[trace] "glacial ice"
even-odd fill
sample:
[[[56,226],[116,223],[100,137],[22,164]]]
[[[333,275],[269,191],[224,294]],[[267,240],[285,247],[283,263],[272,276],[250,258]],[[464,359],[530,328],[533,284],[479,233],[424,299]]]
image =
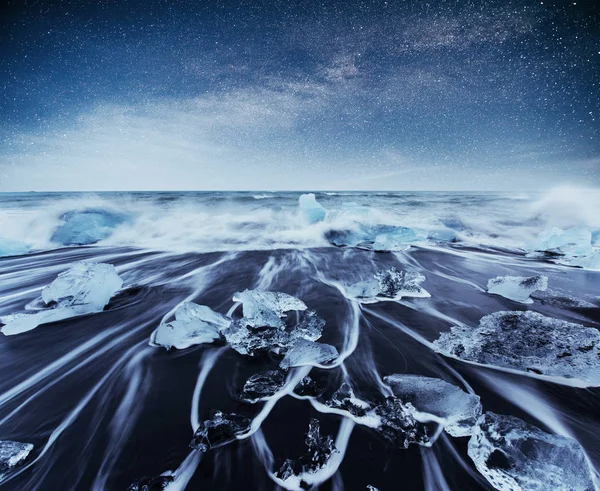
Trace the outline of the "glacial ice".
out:
[[[6,440],[4,441],[0,441],[0,483],[4,480],[5,476],[14,468],[22,463],[27,457],[34,447],[32,444]]]
[[[117,226],[124,224],[129,220],[128,216],[123,214],[109,211],[102,209],[88,209],[79,211],[70,211],[61,215],[60,219],[64,222],[53,233],[51,237],[52,242],[67,246],[76,245],[88,245],[96,243],[109,237]]]
[[[127,491],[162,491],[168,489],[169,485],[174,482],[174,477],[170,475],[151,476],[145,476],[131,484],[127,489]]]
[[[269,370],[253,375],[247,380],[242,390],[240,397],[241,400],[251,403],[255,403],[268,398],[272,396],[280,390],[285,384],[286,380],[286,376],[285,372],[278,370]]]
[[[547,290],[548,284],[548,277],[541,275],[527,277],[505,276],[498,276],[488,281],[488,293],[499,295],[514,301],[529,304],[534,302],[529,297],[532,292],[539,291],[543,291]]]
[[[326,216],[326,212],[322,205],[317,201],[315,196],[312,192],[307,194],[302,194],[299,198],[299,207],[304,216],[310,224],[315,223],[323,220]]]
[[[30,245],[23,242],[4,238],[0,238],[0,257],[11,256],[16,256],[23,255],[29,253],[31,249]]]
[[[285,323],[281,320],[285,312],[291,311],[306,310],[307,306],[300,300],[288,294],[277,292],[258,290],[244,290],[246,291],[236,293],[233,297],[234,302],[241,302],[243,306],[243,313],[246,324],[252,327],[268,327],[283,328]]]
[[[347,293],[349,297],[354,298],[364,303],[372,303],[384,299],[392,298],[397,300],[406,297],[428,298],[431,295],[419,285],[426,279],[423,275],[417,272],[409,272],[399,271],[394,267],[390,268],[392,269],[379,271],[372,279],[356,283],[347,287]]]
[[[545,316],[531,311],[501,311],[483,317],[476,328],[453,326],[449,332],[444,333],[433,343],[434,349],[444,355],[467,361],[498,367],[533,373],[551,378],[558,382],[584,387],[591,386],[600,386],[600,331],[578,324]]]
[[[428,231],[428,239],[433,241],[442,242],[452,242],[456,240],[457,236],[455,231],[449,228],[442,228],[440,229],[433,229]]]
[[[407,227],[386,225],[360,225],[356,229],[340,230],[330,230],[325,234],[325,238],[333,245],[340,247],[357,247],[362,249],[373,250],[380,252],[406,250],[412,242],[423,239],[425,237],[419,237],[415,231]]]
[[[564,230],[556,227],[542,233],[533,241],[526,245],[526,249],[534,251],[551,252],[562,255],[571,256],[587,256],[593,252],[592,239],[592,234],[591,230],[585,227],[579,226]]]
[[[413,415],[417,420],[425,422],[432,420],[442,425],[447,433],[455,437],[461,437],[470,435],[473,427],[481,414],[482,410],[479,396],[465,392],[460,388],[443,380],[419,375],[395,374],[384,377],[384,382],[390,386],[394,395],[400,399],[409,409],[414,408]]]
[[[212,419],[202,422],[197,429],[191,442],[189,447],[205,452],[211,449],[219,447],[235,441],[239,435],[246,433],[250,428],[251,420],[243,416],[235,414],[225,414],[218,410]]]
[[[314,474],[326,467],[332,454],[338,452],[334,444],[333,437],[330,435],[321,437],[319,421],[316,419],[311,419],[308,432],[305,439],[306,453],[296,460],[288,459],[284,462],[279,471],[275,472],[275,477],[284,482],[287,489],[303,489],[307,487],[302,484],[308,475]]]
[[[402,251],[407,249],[410,243],[419,240],[419,238],[413,229],[405,227],[395,227],[394,230],[376,235],[373,244],[373,250],[378,252],[395,251]]]
[[[522,490],[527,491],[595,491],[593,478],[583,450],[577,441],[563,436],[548,433],[515,417],[499,415],[487,411],[478,421],[468,444],[468,453],[478,470],[494,488],[504,491]]]
[[[33,329],[41,324],[58,321],[81,315],[102,311],[109,302],[113,294],[122,287],[123,282],[112,265],[101,263],[80,262],[74,264],[66,271],[60,273],[56,279],[42,290],[42,299],[46,305],[52,305],[53,307],[30,314],[21,313],[4,316],[0,318],[0,323],[4,324],[1,331],[6,335],[12,335],[22,333]]]
[[[325,391],[325,387],[324,387],[309,376],[305,376],[298,384],[294,389],[294,393],[302,397],[312,397],[316,398],[321,396]]]
[[[220,332],[231,325],[231,319],[223,315],[213,311],[209,307],[189,302],[184,302],[175,312],[175,320],[167,323],[161,323],[157,329],[152,333],[150,340],[150,345],[155,346],[162,346],[168,349],[174,348],[179,349],[184,349],[194,345],[213,342],[221,337]]]
[[[327,403],[330,407],[334,407],[349,412],[353,417],[362,418],[371,410],[370,404],[356,397],[352,388],[347,382],[344,382]]]
[[[287,369],[294,367],[328,363],[336,359],[340,355],[334,346],[327,344],[314,342],[299,337],[295,342],[288,350],[280,364],[280,368]]]

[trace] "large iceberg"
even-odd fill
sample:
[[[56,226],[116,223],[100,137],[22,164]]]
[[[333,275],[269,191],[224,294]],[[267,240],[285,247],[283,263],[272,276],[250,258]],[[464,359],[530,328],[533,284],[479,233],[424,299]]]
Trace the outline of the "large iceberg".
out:
[[[419,285],[426,279],[423,275],[417,272],[410,272],[398,271],[394,266],[391,269],[378,272],[372,279],[356,283],[347,287],[346,292],[349,297],[357,300],[363,303],[373,303],[383,299],[393,299],[398,300],[404,297],[429,298],[430,294]]]
[[[547,276],[539,275],[528,277],[502,276],[498,276],[489,280],[487,285],[488,293],[496,294],[517,302],[526,303],[533,303],[533,300],[529,299],[530,294],[536,291],[545,291],[548,287],[548,280]]]
[[[518,490],[529,491],[592,491],[596,489],[585,454],[579,443],[572,439],[562,436],[548,433],[515,417],[499,415],[489,412],[479,418],[468,445],[468,453],[478,470],[494,488],[503,491],[514,491]]]
[[[312,192],[307,194],[302,194],[299,198],[299,207],[304,216],[309,223],[315,223],[323,220],[326,216],[326,212],[322,205],[317,201],[315,196]]]
[[[202,422],[197,429],[191,442],[189,447],[205,452],[211,449],[225,445],[234,441],[241,435],[249,431],[251,423],[250,419],[240,415],[234,414],[227,414],[217,411],[212,419]]]
[[[112,265],[101,263],[79,262],[71,266],[67,271],[60,273],[56,279],[42,290],[42,299],[46,305],[51,307],[32,314],[21,313],[4,316],[0,318],[0,323],[4,324],[1,331],[6,335],[12,335],[22,333],[33,329],[41,324],[58,321],[81,315],[102,311],[116,291],[122,287],[123,282]]]
[[[223,315],[213,311],[209,307],[189,302],[184,302],[175,312],[175,320],[167,323],[162,323],[152,334],[150,340],[150,345],[155,346],[162,346],[168,349],[174,348],[179,349],[184,349],[194,345],[206,343],[211,343],[221,338],[221,331],[228,327],[231,323],[231,319]]]
[[[304,479],[309,479],[309,475],[314,474],[326,467],[329,460],[332,454],[338,452],[335,446],[331,435],[325,436],[321,436],[319,423],[317,419],[312,419],[309,425],[309,429],[305,439],[306,453],[296,460],[289,459],[285,460],[280,469],[274,475],[284,484],[287,489],[304,489],[308,487],[304,484]]]
[[[0,483],[4,480],[5,476],[14,468],[23,463],[26,458],[34,447],[32,444],[13,441],[0,441]]]
[[[0,238],[0,257],[7,256],[15,256],[27,254],[31,250],[31,246],[23,242],[4,238]]]
[[[105,239],[109,237],[113,233],[115,228],[127,222],[129,218],[127,215],[102,209],[87,209],[78,211],[70,211],[63,214],[60,218],[63,222],[53,233],[51,237],[52,242],[67,246],[74,245],[90,245]]]
[[[280,367],[284,369],[301,366],[312,365],[320,365],[328,363],[336,359],[340,355],[334,346],[327,344],[314,342],[306,339],[300,338],[289,348],[283,359],[280,363]]]
[[[449,434],[455,437],[461,437],[470,435],[473,427],[481,414],[482,410],[479,396],[465,392],[460,388],[443,380],[419,375],[395,374],[384,377],[384,382],[390,386],[394,395],[400,399],[411,411],[416,419],[420,421],[434,421],[442,425]]]
[[[498,367],[533,373],[551,378],[558,382],[581,386],[600,386],[600,331],[578,324],[545,316],[531,311],[501,311],[486,316],[481,319],[478,327],[455,326],[448,332],[444,333],[433,344],[434,349],[442,354],[462,360]]]

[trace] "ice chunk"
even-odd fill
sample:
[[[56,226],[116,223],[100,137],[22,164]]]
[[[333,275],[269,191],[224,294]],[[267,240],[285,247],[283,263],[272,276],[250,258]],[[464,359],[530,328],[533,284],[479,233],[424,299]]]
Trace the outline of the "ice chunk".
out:
[[[405,227],[397,227],[393,230],[376,236],[373,245],[373,250],[378,252],[393,251],[402,251],[407,249],[411,242],[417,241],[419,238],[413,229]]]
[[[147,476],[143,477],[130,485],[127,489],[127,491],[163,491],[169,488],[169,484],[174,483],[174,476],[170,475],[161,475],[159,476],[149,477]]]
[[[494,488],[499,490],[564,491],[592,491],[596,489],[584,452],[578,442],[566,437],[548,433],[515,417],[499,415],[489,412],[480,418],[468,445],[468,453],[478,470]]]
[[[31,250],[31,246],[23,242],[4,238],[0,238],[0,257],[7,256],[15,256],[27,254]]]
[[[287,459],[275,474],[275,476],[284,483],[287,489],[304,489],[303,481],[310,475],[316,473],[320,470],[326,467],[329,460],[332,454],[338,452],[335,446],[331,434],[325,437],[320,435],[320,426],[317,419],[312,419],[309,425],[309,429],[305,439],[305,443],[307,451],[303,456],[296,460]]]
[[[568,265],[582,268],[592,270],[600,270],[600,250],[595,250],[594,252],[586,256],[582,256],[573,258],[565,259],[567,260],[561,259],[555,262],[563,263]]]
[[[452,242],[457,239],[456,232],[449,228],[443,228],[441,229],[433,229],[428,231],[428,239],[439,242]]]
[[[592,236],[590,229],[583,227],[575,227],[565,230],[556,227],[539,235],[537,239],[526,245],[526,249],[536,251],[545,251],[568,256],[585,256],[593,253]]]
[[[323,329],[326,321],[319,317],[315,311],[309,310],[300,313],[299,320],[297,324],[290,330],[290,341],[301,338],[306,340],[315,341],[321,337]]]
[[[394,395],[398,397],[405,404],[409,404],[416,410],[412,413],[418,421],[435,421],[442,425],[449,434],[456,437],[468,436],[472,433],[472,428],[481,414],[482,410],[479,396],[466,393],[460,388],[441,379],[417,375],[396,374],[384,377],[384,382],[390,386]]]
[[[428,298],[431,295],[419,285],[426,279],[423,275],[417,272],[407,272],[399,271],[394,267],[390,268],[392,269],[380,271],[375,275],[373,279],[362,281],[347,287],[347,293],[349,297],[354,298],[364,303],[372,303],[380,300],[389,298],[397,300],[406,297]]]
[[[524,303],[534,303],[528,296],[535,291],[545,291],[548,286],[548,277],[541,275],[526,277],[504,276],[498,276],[488,281],[488,293],[500,295],[513,301]]]
[[[22,464],[34,447],[32,444],[6,440],[4,441],[0,441],[0,483],[3,481],[7,473],[17,466]]]
[[[394,397],[388,397],[385,402],[375,407],[373,411],[380,419],[380,425],[375,429],[381,434],[394,444],[400,449],[406,449],[410,444],[415,443],[426,446],[429,445],[429,439],[427,427],[416,420],[407,406],[404,405],[401,400]]]
[[[243,314],[247,325],[254,327],[270,327],[283,328],[285,323],[281,320],[285,312],[296,310],[306,310],[307,306],[300,300],[290,295],[279,292],[256,290],[246,290],[243,292],[239,292],[234,295],[233,301],[243,303]]]
[[[533,373],[551,378],[558,382],[582,387],[589,386],[600,386],[600,330],[544,316],[535,312],[501,311],[483,317],[476,328],[457,326],[452,327],[450,332],[443,333],[433,344],[435,350],[442,354],[462,360],[493,366]]]
[[[69,270],[59,274],[55,280],[42,290],[42,300],[48,305],[53,304],[53,308],[39,311],[33,314],[12,314],[0,318],[0,322],[4,325],[2,332],[6,335],[12,335],[22,333],[33,329],[41,324],[58,321],[81,315],[102,311],[109,302],[113,294],[122,287],[123,282],[112,265],[100,263],[79,262],[71,266]]]
[[[220,332],[226,328],[231,324],[231,319],[223,315],[213,311],[209,307],[189,302],[184,302],[175,312],[175,321],[161,324],[152,334],[150,340],[150,345],[155,346],[162,346],[168,349],[174,348],[179,349],[183,349],[194,345],[213,342],[221,337]]]
[[[241,394],[240,399],[247,402],[254,403],[268,398],[272,396],[284,386],[286,381],[286,376],[284,372],[279,370],[267,370],[267,371],[256,374],[252,376],[246,381]]]
[[[326,216],[326,212],[322,205],[317,201],[315,196],[312,192],[307,194],[302,194],[299,198],[299,207],[304,216],[309,223],[315,223],[323,220]]]
[[[51,237],[51,241],[65,246],[74,245],[90,245],[105,239],[111,235],[116,227],[125,223],[129,220],[128,216],[121,213],[117,213],[102,209],[88,209],[79,211],[71,211],[63,214],[60,218],[64,223],[55,230]]]
[[[321,364],[325,364],[337,358],[340,355],[335,347],[327,344],[318,343],[300,338],[296,341],[287,352],[284,358],[280,363],[281,368],[286,369],[292,367]]]
[[[191,442],[189,447],[205,452],[211,449],[219,447],[235,441],[237,437],[245,433],[249,430],[251,423],[251,419],[235,414],[225,414],[218,410],[213,419],[202,422],[197,429]]]
[[[294,392],[298,395],[304,397],[320,397],[325,391],[324,387],[309,376],[307,376],[302,379],[294,389]]]
[[[346,411],[355,417],[362,418],[371,410],[370,404],[356,397],[352,388],[348,383],[344,382],[327,403],[330,407],[334,407]]]
[[[80,262],[71,266],[67,271],[60,273],[56,279],[42,290],[42,298],[47,305],[53,302],[60,306],[85,305],[101,311],[109,302],[113,294],[122,287],[123,283],[112,264]]]

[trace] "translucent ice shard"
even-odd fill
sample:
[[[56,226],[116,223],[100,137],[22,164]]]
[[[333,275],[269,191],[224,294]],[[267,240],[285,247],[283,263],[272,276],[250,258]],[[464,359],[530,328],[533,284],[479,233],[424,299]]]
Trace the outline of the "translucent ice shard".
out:
[[[419,375],[396,374],[384,377],[384,382],[388,384],[394,393],[403,403],[408,405],[409,409],[414,408],[413,415],[418,421],[434,421],[442,425],[449,434],[456,437],[469,436],[482,411],[479,396],[465,392],[460,388],[443,380]]]
[[[205,452],[211,449],[219,447],[235,441],[239,435],[243,434],[249,430],[251,422],[249,418],[235,414],[225,414],[219,411],[217,411],[213,419],[202,422],[196,431],[189,447]]]
[[[60,218],[64,223],[55,230],[51,237],[51,241],[65,246],[74,245],[87,245],[96,243],[109,237],[113,232],[116,227],[125,223],[129,220],[128,216],[123,214],[101,209],[89,209],[78,211],[71,211],[63,214]]]
[[[231,319],[223,315],[213,311],[209,307],[189,302],[184,302],[175,312],[175,320],[167,323],[162,323],[152,334],[150,340],[150,345],[155,346],[162,346],[168,349],[174,348],[179,349],[183,349],[194,345],[213,342],[221,337],[220,332],[231,324]]]
[[[31,250],[31,246],[23,242],[18,241],[4,238],[0,238],[0,257],[7,256],[16,256],[26,254]]]
[[[363,226],[365,225],[347,230],[330,230],[326,232],[325,237],[330,243],[339,247],[354,247],[381,252],[406,250],[410,247],[410,243],[425,239],[426,235],[421,237],[412,229],[407,227],[387,225],[381,225]]]
[[[468,453],[479,471],[495,489],[510,491],[520,490],[527,491],[591,491],[596,490],[584,452],[578,442],[563,436],[547,433],[536,427],[512,416],[503,416],[488,412],[479,419],[468,445]]]
[[[243,304],[243,314],[247,325],[254,327],[273,327],[282,328],[284,325],[282,318],[285,312],[302,310],[306,310],[307,306],[300,300],[288,294],[277,292],[258,290],[245,290],[234,295],[233,300]]]
[[[299,198],[299,207],[302,213],[306,219],[309,223],[315,223],[323,220],[326,216],[326,212],[322,205],[317,201],[315,196],[312,192],[307,194],[302,194]]]
[[[300,338],[288,350],[284,358],[280,363],[281,368],[286,369],[293,367],[309,365],[325,364],[337,358],[340,355],[335,347],[327,344],[310,341]]]
[[[58,321],[81,315],[102,311],[109,302],[113,294],[122,287],[123,282],[112,265],[100,263],[79,262],[71,266],[69,270],[59,274],[55,280],[42,290],[42,298],[45,303],[54,307],[31,314],[12,314],[0,318],[0,322],[4,325],[2,332],[6,335],[19,334],[33,329],[41,324]]]
[[[373,245],[373,250],[378,252],[393,251],[402,251],[407,249],[411,242],[417,241],[419,239],[414,230],[406,227],[396,227],[394,230],[380,234],[376,236]]]
[[[539,235],[537,239],[526,245],[526,249],[536,251],[543,251],[570,256],[585,256],[593,253],[592,238],[592,234],[591,230],[585,227],[575,227],[565,230],[556,228],[546,231]]]
[[[380,424],[376,429],[381,434],[394,444],[397,448],[402,449],[408,448],[411,443],[428,446],[429,442],[428,430],[426,426],[417,421],[407,406],[404,405],[400,399],[393,397],[389,397],[381,404],[375,407],[373,411],[380,419]]]
[[[230,326],[222,331],[222,333],[230,347],[242,355],[251,356],[270,351],[276,351],[288,345],[288,337],[284,330],[269,328],[256,329],[247,326],[244,319],[239,319],[231,322]]]
[[[267,370],[267,371],[252,375],[246,382],[242,390],[240,399],[247,402],[254,403],[269,398],[279,391],[285,384],[286,378],[285,372],[278,370]]]
[[[294,392],[298,395],[304,397],[319,397],[325,392],[325,388],[309,376],[307,376],[302,379],[294,389]]]
[[[352,415],[358,417],[364,417],[371,408],[370,404],[356,397],[352,388],[348,383],[344,382],[339,389],[335,392],[327,403],[329,406],[341,409],[348,412]]]
[[[0,483],[2,482],[7,473],[24,461],[34,447],[32,444],[12,441],[0,441]]]
[[[275,477],[281,481],[287,489],[305,489],[304,481],[326,467],[332,454],[338,452],[335,446],[331,435],[326,436],[321,436],[319,423],[317,419],[312,419],[309,425],[309,429],[305,439],[305,443],[307,451],[303,456],[295,460],[288,459],[284,462],[279,471],[275,472]]]
[[[382,299],[393,299],[397,300],[406,297],[428,298],[431,295],[419,285],[426,279],[423,275],[417,272],[409,272],[399,271],[394,267],[390,268],[392,269],[380,271],[375,275],[373,279],[359,282],[349,286],[346,290],[349,297],[354,298],[363,303],[371,303],[376,302]]]
[[[450,332],[443,333],[433,344],[435,350],[444,355],[476,363],[538,374],[560,383],[582,387],[591,386],[600,386],[600,331],[577,324],[545,316],[534,312],[501,311],[483,317],[476,328],[457,326],[452,327]]]
[[[307,311],[300,313],[298,323],[290,330],[290,339],[292,340],[301,338],[306,340],[315,341],[322,336],[323,327],[325,326],[325,321],[321,318],[318,315],[315,311]]]
[[[152,476],[154,477],[145,476],[131,484],[127,489],[127,491],[162,491],[168,489],[169,485],[174,482],[174,477],[171,475],[161,475],[159,476]]]
[[[548,286],[548,279],[546,276],[539,275],[528,277],[501,276],[488,280],[488,293],[500,295],[511,300],[523,303],[533,303],[533,300],[529,299],[530,294],[536,291],[545,291]]]

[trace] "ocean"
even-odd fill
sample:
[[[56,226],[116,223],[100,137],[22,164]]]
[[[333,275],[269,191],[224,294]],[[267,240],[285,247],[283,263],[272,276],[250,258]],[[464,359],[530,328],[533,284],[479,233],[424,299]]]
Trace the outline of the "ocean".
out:
[[[0,341],[0,440],[34,445],[16,465],[0,466],[0,487],[17,490],[252,489],[443,490],[528,489],[527,483],[553,478],[551,489],[593,489],[600,463],[600,388],[600,194],[588,190],[566,190],[548,193],[368,192],[317,192],[306,208],[299,207],[300,192],[126,192],[104,193],[0,193],[0,323],[4,325]],[[209,307],[218,321],[199,320],[203,335],[215,335],[210,341],[165,349],[154,332],[177,317],[185,301]],[[86,300],[59,293],[50,299],[43,292],[58,276],[81,262],[113,265],[107,276],[87,271],[76,285]],[[305,321],[304,308],[321,320],[316,335],[300,334],[302,341],[281,340],[252,352],[246,344],[252,335],[260,345],[274,331],[286,336]],[[90,300],[88,280],[106,282],[116,274],[121,280],[103,302]],[[45,315],[64,308],[66,314],[23,330],[11,314]],[[248,380],[267,371],[258,402],[242,397]],[[301,301],[289,309],[291,299],[238,294],[247,290],[285,293]],[[213,324],[234,320],[235,327],[248,320],[245,338]],[[333,347],[333,356],[312,359],[314,343]],[[312,420],[317,419],[321,436],[305,438]],[[194,433],[211,448],[189,447]],[[309,377],[316,386],[302,392],[297,384]],[[495,414],[507,418],[491,429],[485,426]],[[239,430],[227,419],[232,413],[244,419]],[[298,362],[289,354],[304,342]],[[221,411],[226,423],[214,423]]]

